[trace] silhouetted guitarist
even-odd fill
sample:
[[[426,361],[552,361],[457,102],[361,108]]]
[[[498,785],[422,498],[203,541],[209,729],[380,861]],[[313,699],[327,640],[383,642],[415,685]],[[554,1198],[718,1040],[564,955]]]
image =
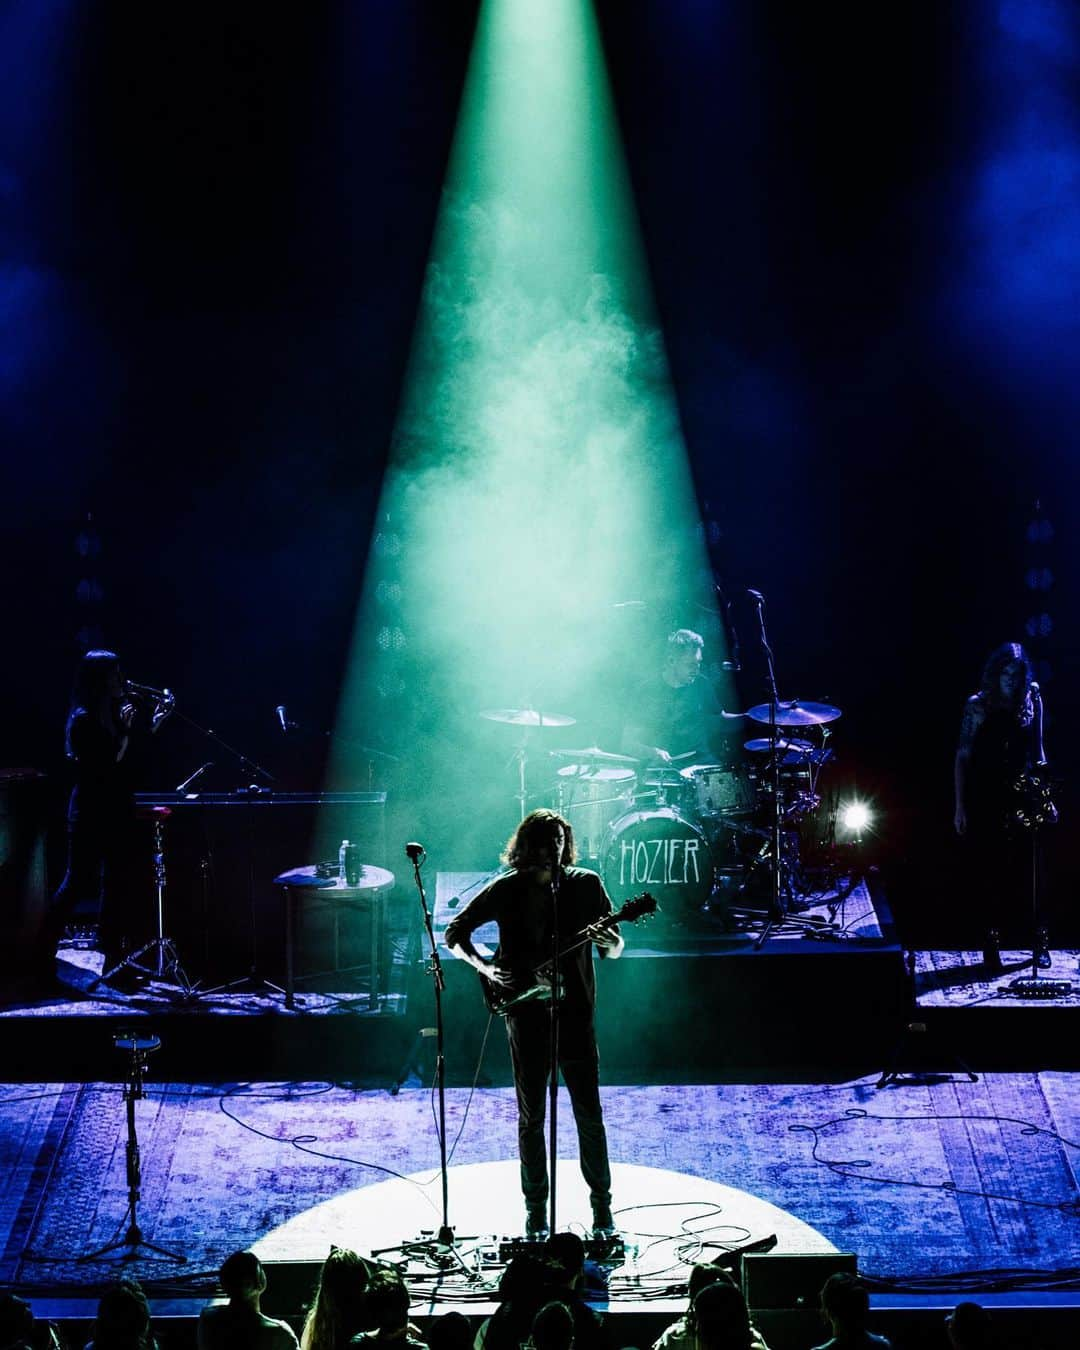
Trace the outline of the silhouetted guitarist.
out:
[[[602,958],[617,958],[625,945],[617,930],[595,926],[612,913],[611,902],[597,873],[576,867],[571,824],[551,810],[542,809],[525,816],[507,845],[503,858],[511,870],[495,879],[448,925],[444,939],[455,955],[473,965],[498,990],[530,987],[552,954],[552,879],[557,880],[559,943],[588,930],[589,939],[559,960],[559,1066],[573,1105],[582,1173],[590,1190],[594,1233],[605,1236],[613,1231],[610,1166],[599,1089],[598,1056],[594,1029],[595,977],[592,955],[594,945]],[[523,1002],[505,1017],[517,1097],[521,1184],[526,1206],[526,1236],[538,1237],[547,1232],[548,1172],[544,1133],[549,1067],[550,999]],[[493,959],[484,959],[472,944],[471,934],[493,920],[499,927],[499,946]]]

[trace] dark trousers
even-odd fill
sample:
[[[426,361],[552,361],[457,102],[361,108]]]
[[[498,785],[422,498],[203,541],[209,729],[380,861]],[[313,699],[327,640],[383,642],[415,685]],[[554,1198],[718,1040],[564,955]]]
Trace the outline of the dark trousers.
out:
[[[1024,943],[1032,938],[1032,840],[1030,835],[1019,831],[1007,831],[996,819],[986,823],[977,820],[970,822],[965,841],[968,870],[968,882],[978,914],[976,931],[999,930],[1007,943]]]
[[[138,832],[133,812],[120,811],[107,813],[85,812],[69,822],[67,871],[54,897],[41,934],[39,952],[41,964],[50,966],[63,931],[80,902],[89,901],[100,905],[99,946],[104,953],[106,970],[124,954],[142,944],[149,932],[153,906],[151,862]]]
[[[506,1020],[518,1107],[518,1131],[522,1192],[528,1209],[541,1211],[548,1201],[549,1188],[545,1128],[550,1055],[550,1023],[546,1008],[528,1006]],[[567,1011],[560,1016],[560,1043],[559,1066],[571,1100],[578,1137],[581,1170],[595,1204],[609,1205],[611,1196],[611,1180],[606,1137],[599,1090],[599,1058],[590,1014]]]

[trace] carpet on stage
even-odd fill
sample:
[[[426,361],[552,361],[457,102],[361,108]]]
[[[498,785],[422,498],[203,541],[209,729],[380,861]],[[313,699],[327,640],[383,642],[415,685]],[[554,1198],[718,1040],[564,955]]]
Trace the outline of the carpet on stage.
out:
[[[1080,1264],[1080,1206],[1076,1178],[1080,1121],[1080,1080],[1071,1074],[990,1074],[974,1084],[958,1081],[875,1089],[873,1079],[827,1084],[605,1087],[604,1102],[613,1161],[685,1177],[685,1185],[667,1180],[672,1204],[692,1196],[696,1180],[722,1183],[784,1210],[838,1249],[857,1252],[863,1270],[881,1276],[949,1274],[1000,1266],[1047,1270]],[[149,1240],[185,1252],[188,1272],[213,1270],[229,1251],[261,1242],[314,1206],[400,1174],[420,1177],[433,1226],[439,1219],[438,1153],[429,1090],[354,1090],[326,1084],[152,1085],[136,1111],[143,1156],[142,1225]],[[122,1232],[126,1205],[124,1107],[119,1086],[13,1085],[0,1096],[0,1280],[33,1283],[101,1280],[101,1264],[75,1265],[75,1257]],[[515,1109],[509,1088],[448,1092],[452,1167],[499,1162],[515,1157]],[[635,1195],[614,1195],[624,1230],[645,1234],[655,1230],[656,1194],[639,1210]],[[569,1104],[561,1105],[562,1157],[577,1156]],[[716,1214],[716,1230],[731,1235],[738,1213]],[[288,1252],[297,1259],[322,1257],[325,1233],[313,1249]],[[162,1266],[135,1261],[132,1270],[160,1279]],[[397,1242],[414,1235],[394,1232],[394,1214],[386,1214],[386,1231]],[[334,1236],[348,1246],[349,1231]]]

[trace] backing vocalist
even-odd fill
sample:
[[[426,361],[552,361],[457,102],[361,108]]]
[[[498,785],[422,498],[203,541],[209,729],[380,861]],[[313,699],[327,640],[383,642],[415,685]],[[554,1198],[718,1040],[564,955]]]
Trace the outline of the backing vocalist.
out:
[[[67,812],[68,855],[66,872],[42,928],[33,971],[38,984],[47,988],[55,982],[55,955],[58,942],[80,901],[89,901],[100,909],[99,943],[107,971],[133,947],[140,928],[141,885],[136,869],[138,854],[134,793],[130,773],[129,743],[134,735],[156,733],[172,712],[173,702],[165,693],[149,700],[149,716],[137,706],[144,696],[133,696],[114,651],[88,650],[78,665],[65,731],[65,752],[74,769],[74,783]],[[111,982],[118,987],[137,984],[138,974],[127,967]]]

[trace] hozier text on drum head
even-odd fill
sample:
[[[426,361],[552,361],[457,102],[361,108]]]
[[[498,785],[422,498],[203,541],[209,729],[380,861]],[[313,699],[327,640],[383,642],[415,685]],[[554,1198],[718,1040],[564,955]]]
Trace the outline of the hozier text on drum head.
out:
[[[620,842],[619,885],[698,885],[702,879],[699,859],[699,839],[694,837],[668,837],[644,839],[625,839]]]

